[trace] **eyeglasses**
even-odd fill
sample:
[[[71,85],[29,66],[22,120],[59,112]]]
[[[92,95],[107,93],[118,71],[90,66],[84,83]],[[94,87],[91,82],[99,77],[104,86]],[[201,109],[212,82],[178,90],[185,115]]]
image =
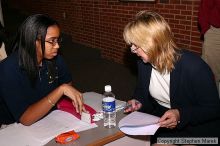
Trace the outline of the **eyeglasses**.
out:
[[[139,47],[134,44],[131,44],[130,47],[132,53],[136,53],[139,48]]]
[[[46,40],[44,41],[52,45],[53,46],[57,45],[56,44],[60,45],[62,41],[62,38],[55,38],[50,40]]]

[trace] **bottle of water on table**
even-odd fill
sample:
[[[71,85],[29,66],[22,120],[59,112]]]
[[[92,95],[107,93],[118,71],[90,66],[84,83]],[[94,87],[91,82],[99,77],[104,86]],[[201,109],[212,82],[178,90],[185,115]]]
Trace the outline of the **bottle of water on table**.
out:
[[[104,127],[108,128],[112,128],[116,127],[116,111],[115,106],[116,108],[115,103],[116,105],[115,100],[115,96],[112,92],[111,86],[110,85],[106,85],[105,87],[105,91],[103,95],[102,105],[103,113],[104,123]]]

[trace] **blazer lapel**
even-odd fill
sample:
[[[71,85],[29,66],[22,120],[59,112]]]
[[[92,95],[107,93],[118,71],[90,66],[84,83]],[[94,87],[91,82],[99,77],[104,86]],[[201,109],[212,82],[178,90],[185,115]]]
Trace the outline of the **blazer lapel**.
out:
[[[177,64],[175,66],[174,70],[171,72],[170,77],[170,96],[172,102],[173,100],[173,99],[175,96],[176,91],[179,85],[180,75],[180,71],[181,73],[179,62],[177,62]]]

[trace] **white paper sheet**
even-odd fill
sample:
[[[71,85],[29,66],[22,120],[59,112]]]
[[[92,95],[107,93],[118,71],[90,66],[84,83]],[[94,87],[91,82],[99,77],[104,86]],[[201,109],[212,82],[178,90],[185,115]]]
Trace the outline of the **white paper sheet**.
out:
[[[128,115],[120,120],[118,126],[121,131],[127,134],[132,135],[154,135],[154,134],[157,130],[159,128],[159,124],[158,123],[159,117],[158,117],[148,114],[135,111],[136,112],[133,112]]]
[[[32,137],[26,135],[28,135],[25,130],[20,130],[23,129],[21,124],[14,123],[16,124],[11,125],[8,127],[4,129],[0,130],[0,145],[3,146],[39,146],[43,145],[43,144]]]
[[[93,92],[87,92],[83,93],[83,96],[85,103],[93,108],[98,112],[102,111],[102,94],[100,94]],[[117,100],[116,98],[116,109],[122,107],[123,107],[127,104],[126,103],[125,101]]]
[[[47,116],[41,120],[30,126],[25,126],[21,124],[15,124],[11,126],[4,129],[0,130],[0,145],[15,146],[39,146],[44,145],[50,141],[52,139],[61,133],[66,132],[71,130],[75,130],[77,132],[93,128],[98,126],[95,123],[91,124],[82,121],[75,117],[71,114],[63,111],[57,110],[56,110],[52,112]]]

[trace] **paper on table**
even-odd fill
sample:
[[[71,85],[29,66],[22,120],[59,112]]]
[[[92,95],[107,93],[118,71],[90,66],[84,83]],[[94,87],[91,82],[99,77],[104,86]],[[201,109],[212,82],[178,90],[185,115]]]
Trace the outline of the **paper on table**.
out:
[[[127,134],[132,135],[154,135],[154,134],[157,130],[159,128],[159,124],[158,123],[159,117],[148,114],[135,111],[131,113],[119,121],[119,122],[118,126],[121,131]]]
[[[55,110],[48,115],[44,118],[30,126],[25,126],[21,124],[16,124],[10,127],[8,127],[2,130],[0,130],[0,145],[15,146],[22,146],[26,145],[31,146],[39,146],[44,145],[49,142],[53,138],[61,133],[66,132],[71,130],[75,130],[77,132],[93,128],[98,126],[95,123],[91,124],[84,122],[73,116],[69,113],[63,111],[57,110]]]
[[[93,108],[98,112],[101,112],[102,110],[102,94],[100,94],[93,92],[86,92],[82,94],[84,95],[83,96],[85,103]],[[117,100],[116,98],[116,109],[122,107],[123,107],[127,104],[126,103],[125,101]]]
[[[43,144],[32,137],[31,137],[27,135],[28,133],[24,130],[20,130],[18,129],[23,129],[21,124],[16,123],[12,125],[11,125],[8,127],[0,130],[0,145],[3,146],[39,146],[43,145]]]
[[[85,130],[96,127],[98,126],[95,124],[89,124],[80,120],[77,118],[66,112],[60,111],[61,110],[56,110],[49,114],[48,116],[32,125],[33,126],[28,127],[28,132],[41,141],[43,141],[43,139],[46,143],[48,142],[56,136],[61,133],[73,130],[76,132],[82,131]]]

